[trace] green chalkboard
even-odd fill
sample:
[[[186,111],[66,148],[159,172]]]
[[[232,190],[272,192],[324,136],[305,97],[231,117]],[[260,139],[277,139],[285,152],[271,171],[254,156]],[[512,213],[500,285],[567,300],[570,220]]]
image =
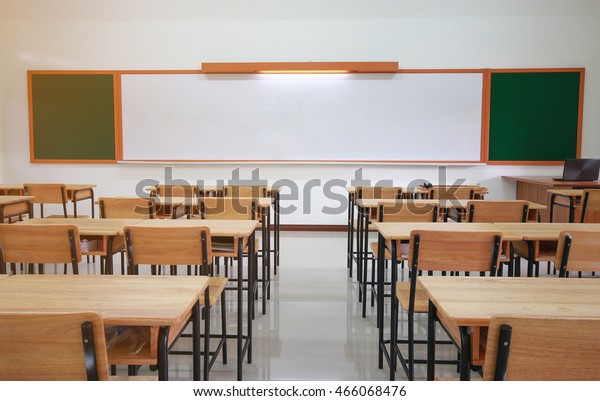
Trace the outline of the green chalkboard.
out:
[[[32,161],[55,160],[114,161],[116,157],[115,146],[115,115],[113,73],[42,73],[30,73],[30,106],[31,120]]]
[[[581,72],[577,71],[557,72],[491,72],[490,103],[489,150],[489,161],[559,161],[577,157],[577,149],[579,126],[579,111]]]

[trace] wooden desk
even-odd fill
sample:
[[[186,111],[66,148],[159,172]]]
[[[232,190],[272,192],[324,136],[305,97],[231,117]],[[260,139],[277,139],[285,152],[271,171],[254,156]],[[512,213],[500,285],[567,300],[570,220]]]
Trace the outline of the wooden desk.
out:
[[[366,274],[369,257],[369,231],[375,230],[370,221],[375,215],[373,212],[381,205],[387,206],[401,204],[418,214],[419,207],[429,204],[437,205],[439,209],[438,214],[447,221],[447,211],[452,210],[456,210],[456,215],[459,216],[466,210],[471,199],[456,199],[450,200],[428,199],[359,199],[354,202],[358,210],[357,219],[357,250],[356,254],[357,268],[357,273],[359,284],[359,300],[362,300],[363,294],[362,290],[364,282],[363,278]],[[529,202],[530,209],[529,220],[537,222],[539,211],[545,209],[545,205]],[[349,226],[349,241],[353,242],[353,230]],[[352,244],[349,242],[348,252],[352,252]],[[363,316],[367,313],[363,305]],[[349,261],[351,264],[352,260],[349,256]]]
[[[73,202],[74,214],[77,217],[77,202],[82,200],[89,199],[91,200],[91,214],[92,218],[95,217],[94,203],[95,205],[94,196],[94,192],[95,184],[65,184],[68,200]],[[22,184],[0,184],[0,194],[13,195],[24,195],[24,188]]]
[[[274,231],[273,229],[274,237],[274,242],[273,246],[274,254],[274,274],[277,275],[277,268],[279,267],[280,241],[280,196],[281,188],[279,187],[267,186],[267,196],[273,198],[273,211]]]
[[[461,367],[460,372],[461,380],[470,380],[471,340],[476,337],[481,327],[487,327],[492,316],[498,314],[537,315],[547,315],[559,317],[600,317],[600,280],[596,279],[521,278],[488,277],[447,277],[435,276],[429,277],[421,276],[418,280],[430,300],[428,322],[428,358],[427,379],[433,380],[435,373],[435,319],[438,314],[446,321],[459,327],[461,334]]]
[[[95,205],[94,194],[94,188],[97,186],[94,184],[66,184],[66,188],[67,194],[68,199],[73,202],[74,214],[77,217],[77,202],[86,199],[90,199],[91,207],[91,217],[94,218],[95,216],[94,203]]]
[[[534,176],[502,176],[506,179],[516,181],[517,186],[516,199],[536,202],[547,206],[548,210],[541,210],[541,222],[550,222],[551,194],[547,191],[550,189],[573,189],[600,188],[600,181],[558,181],[552,180],[552,177]],[[555,210],[553,220],[557,222],[569,222],[569,212],[565,209],[563,210]]]
[[[82,239],[99,239],[101,243],[100,249],[84,253],[87,255],[93,255],[104,256],[106,259],[106,265],[105,274],[113,274],[113,268],[112,257],[114,249],[120,249],[123,245],[123,228],[128,225],[133,225],[143,220],[135,219],[102,219],[80,218],[32,218],[17,224],[42,224],[47,225],[68,224],[72,224],[77,226]]]
[[[539,241],[553,241],[557,242],[561,231],[600,231],[600,224],[588,223],[540,223],[536,224],[522,223],[494,223],[499,227],[513,232],[521,236],[523,240],[527,242],[529,255],[528,262],[528,277],[533,277],[534,261],[534,242]]]
[[[489,194],[489,190],[485,187],[469,185],[463,185],[469,187],[474,187],[474,199],[480,199],[478,200],[484,199],[485,195]],[[426,198],[430,198],[430,195],[434,188],[427,188],[420,186],[415,189],[415,194]]]
[[[4,219],[10,219],[14,217],[19,217],[24,214],[28,214],[29,218],[33,217],[32,216],[32,204],[33,196],[0,196],[0,223],[4,223]]]
[[[248,355],[248,363],[252,362],[252,322],[254,311],[254,283],[253,273],[254,269],[255,231],[258,226],[258,221],[226,220],[174,219],[176,220],[143,220],[137,223],[136,226],[149,227],[209,227],[212,236],[239,238],[237,253],[238,257],[237,288],[237,334],[235,337],[237,340],[237,379],[242,381],[242,368],[243,360],[246,354]],[[244,244],[247,240],[249,256],[247,301],[248,305],[246,313],[247,321],[247,335],[243,334],[243,256]]]
[[[390,241],[392,246],[391,254],[397,256],[398,242],[410,240],[410,235],[413,230],[458,231],[490,231],[501,232],[503,236],[503,241],[517,241],[522,239],[521,235],[514,232],[509,228],[502,227],[495,223],[472,223],[466,224],[433,222],[431,223],[396,223],[374,222],[373,225],[378,232],[377,291],[377,321],[379,340],[379,347],[378,364],[381,369],[383,366],[383,351],[385,347],[386,340],[384,338],[384,266],[385,242]],[[398,302],[395,296],[396,292],[397,272],[397,263],[392,255],[391,277],[391,316],[398,312]]]
[[[550,204],[549,221],[553,223],[554,210],[554,206],[564,207],[568,208],[569,214],[568,222],[572,223],[575,222],[575,208],[580,202],[583,195],[584,189],[565,189],[559,188],[557,189],[548,189],[547,191],[550,195]],[[568,203],[557,201],[557,197],[561,200],[565,201]]]
[[[200,380],[200,299],[208,285],[208,278],[200,276],[188,277],[158,276],[67,276],[45,275],[17,275],[0,281],[0,311],[30,311],[34,312],[55,311],[61,312],[82,311],[96,311],[101,314],[106,325],[160,327],[157,338],[151,339],[150,344],[146,344],[138,355],[112,355],[109,351],[109,363],[115,363],[115,358],[121,362],[131,360],[131,364],[154,364],[158,358],[159,380],[168,380],[168,353],[169,339],[176,338],[177,333],[168,333],[171,327],[182,328],[191,315],[193,322],[193,370],[194,380]],[[157,349],[152,349],[155,343]]]

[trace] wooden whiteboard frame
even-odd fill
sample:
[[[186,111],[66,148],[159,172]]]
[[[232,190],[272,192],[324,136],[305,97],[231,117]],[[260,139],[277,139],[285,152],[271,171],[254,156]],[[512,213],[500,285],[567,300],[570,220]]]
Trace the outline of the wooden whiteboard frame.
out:
[[[121,75],[126,74],[187,74],[220,73],[238,73],[251,70],[255,72],[260,70],[277,68],[302,70],[319,69],[343,69],[352,70],[352,73],[372,73],[377,70],[388,73],[390,68],[398,64],[394,62],[352,63],[309,63],[204,63],[201,70],[72,70],[65,71],[55,70],[32,70],[27,72],[28,86],[30,156],[31,163],[109,164],[130,162],[123,159],[123,129]],[[36,159],[34,153],[33,106],[31,78],[32,74],[105,74],[113,76],[114,92],[115,146],[115,160],[59,159]],[[317,164],[321,163],[332,164],[391,164],[395,165],[412,164],[424,164],[475,165],[479,164],[498,165],[560,165],[562,161],[492,161],[488,160],[489,150],[489,130],[491,79],[492,73],[563,72],[580,72],[580,85],[576,153],[579,158],[581,153],[585,68],[519,68],[517,69],[399,69],[394,72],[408,74],[479,73],[483,74],[480,153],[480,161],[432,160],[279,160],[175,160],[171,159],[157,160],[139,160],[131,163],[210,163],[243,164],[260,163],[289,164],[300,163]]]
[[[475,165],[482,164],[487,151],[487,140],[484,129],[487,121],[486,110],[489,110],[489,104],[486,104],[486,69],[398,69],[393,73],[408,74],[482,74],[482,91],[481,130],[479,138],[479,158],[474,160],[451,160],[437,159],[409,160],[405,159],[399,160],[375,159],[371,160],[351,159],[299,159],[287,160],[259,159],[226,159],[146,159],[125,160],[121,157],[120,162],[129,163],[198,163],[221,164],[254,164],[258,163],[265,164],[390,164],[394,165],[411,164],[424,164]],[[310,67],[315,67],[315,63],[217,63],[220,67],[209,69],[211,73],[217,74],[222,72],[221,67],[231,64],[230,69],[225,69],[226,73],[237,73],[248,70],[256,71],[277,68],[306,70]],[[206,72],[207,64],[203,64],[203,70],[131,70],[118,72],[119,80],[121,80],[122,75],[137,74],[201,74]],[[342,68],[341,64],[356,64],[354,63],[329,63],[327,68],[336,69]],[[371,73],[375,68],[371,67],[357,73]],[[390,73],[384,68],[378,67],[384,73]],[[120,125],[121,138],[123,138],[122,130],[124,126]],[[247,68],[246,64],[253,64]],[[279,64],[286,64],[284,68]]]

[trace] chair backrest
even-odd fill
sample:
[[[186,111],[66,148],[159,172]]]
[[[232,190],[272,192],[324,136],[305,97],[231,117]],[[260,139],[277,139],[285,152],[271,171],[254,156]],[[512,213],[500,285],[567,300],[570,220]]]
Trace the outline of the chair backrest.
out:
[[[174,197],[180,197],[191,198],[197,194],[197,190],[195,186],[187,184],[183,184],[179,185],[178,184],[168,185],[164,184],[160,184],[156,186],[158,196],[171,198]]]
[[[581,223],[600,223],[600,189],[588,189],[583,192],[581,203]]]
[[[503,201],[474,200],[467,203],[468,222],[526,222],[528,214],[529,203],[526,201],[513,201],[511,200]]]
[[[409,315],[414,313],[416,300],[417,282],[417,277],[420,271],[437,271],[474,272],[487,273],[491,276],[495,276],[499,263],[500,248],[502,241],[502,234],[498,232],[480,231],[452,231],[412,230],[410,239],[408,263],[411,270],[408,311]]]
[[[130,267],[141,264],[150,265],[202,265],[204,270],[212,260],[211,247],[211,237],[209,228],[205,227],[150,227],[128,226],[124,230],[128,260]]]
[[[124,219],[128,218],[137,219],[151,219],[156,218],[156,210],[154,201],[150,198],[128,197],[102,197],[98,199],[101,218],[117,218]]]
[[[249,198],[242,199],[234,197],[213,197],[200,199],[200,212],[203,219],[237,220],[255,220],[257,217],[256,208],[256,204],[254,200]]]
[[[400,199],[402,196],[402,187],[384,187],[378,186],[374,187],[370,186],[361,186],[356,188],[356,199]]]
[[[547,316],[493,316],[489,327],[484,367],[484,380],[524,380],[529,381],[600,380],[600,348],[599,344],[600,318],[558,318]]]
[[[477,186],[449,185],[436,185],[431,189],[430,196],[433,199],[443,199],[447,200],[462,199],[473,199]]]
[[[559,277],[566,277],[567,273],[572,271],[579,272],[591,272],[600,271],[600,232],[580,231],[562,231],[559,236],[555,261],[555,268],[559,269]]]
[[[267,197],[267,186],[225,186],[224,191],[224,197],[248,197],[252,198]]]
[[[78,270],[77,265],[81,260],[80,238],[77,225],[16,224],[0,224],[0,263],[71,263],[76,274]]]
[[[58,380],[108,380],[109,376],[108,363],[103,320],[97,312],[59,313],[0,312],[0,380],[33,380],[37,381]]]
[[[499,250],[502,240],[501,232],[479,231],[446,231],[424,230],[413,230],[411,234],[411,238],[409,250],[409,266],[416,272],[420,270],[433,271],[487,272],[494,276],[499,262]]]
[[[410,200],[400,201],[394,205],[380,205],[377,214],[377,221],[382,222],[437,222],[438,210],[437,205],[426,203],[421,203]]]
[[[64,217],[67,217],[67,209],[66,205],[68,201],[68,198],[65,184],[45,184],[47,183],[37,184],[30,183],[23,185],[25,194],[29,196],[35,196],[31,203],[36,203],[41,205],[41,217],[44,217],[43,208],[43,204],[62,204]]]

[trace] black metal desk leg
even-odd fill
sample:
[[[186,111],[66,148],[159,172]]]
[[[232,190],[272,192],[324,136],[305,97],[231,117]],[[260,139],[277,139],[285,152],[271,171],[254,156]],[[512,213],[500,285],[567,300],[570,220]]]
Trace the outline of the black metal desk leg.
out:
[[[461,345],[460,360],[460,381],[470,381],[470,374],[471,352],[471,337],[468,331],[468,327],[464,326],[460,326]]]
[[[427,340],[427,381],[433,381],[435,377],[435,353],[436,331],[435,332],[436,317],[437,309],[430,299],[428,309],[428,317]]]
[[[200,329],[201,323],[200,308],[200,304],[198,300],[193,307],[191,316],[192,320],[192,340],[193,362],[193,380],[198,382],[201,378],[201,362]],[[204,291],[208,292],[208,288]],[[204,352],[208,352],[207,348]]]
[[[362,310],[362,318],[366,317],[367,291],[368,273],[367,275],[368,267],[368,257],[369,235],[369,224],[370,226],[369,217],[370,212],[367,208],[365,215],[364,232],[364,236],[363,243],[364,241],[363,251],[364,253],[362,270],[363,268],[362,288],[362,292],[363,296],[362,301],[363,301]]]
[[[384,305],[383,307],[384,299],[384,282],[385,278],[384,269],[384,260],[385,244],[383,236],[379,233],[378,238],[378,246],[377,275],[377,317],[378,339],[378,365],[379,369],[383,369],[383,356],[384,336]]]
[[[169,326],[161,326],[159,330],[158,347],[158,353],[157,357],[158,361],[158,377],[160,381],[168,381],[168,348]]]

